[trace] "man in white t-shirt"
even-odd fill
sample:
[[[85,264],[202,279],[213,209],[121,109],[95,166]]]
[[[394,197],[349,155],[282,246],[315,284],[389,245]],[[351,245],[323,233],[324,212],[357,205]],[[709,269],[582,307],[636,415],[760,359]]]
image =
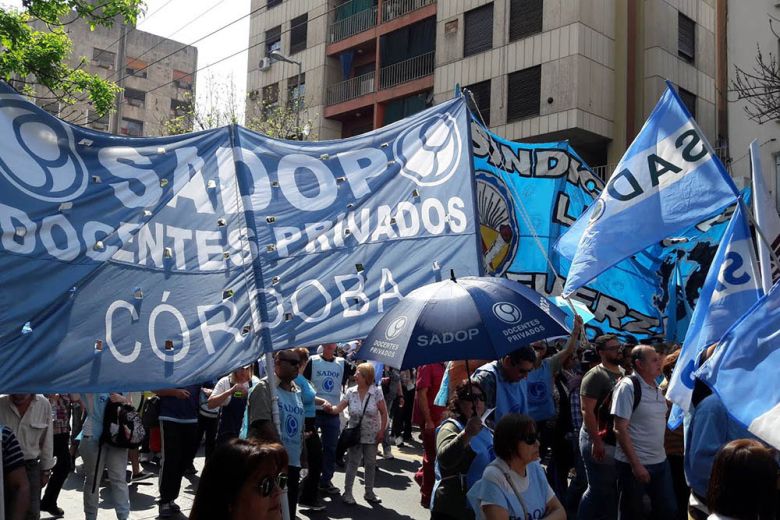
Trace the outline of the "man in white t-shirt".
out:
[[[614,390],[611,412],[614,416],[614,429],[618,443],[615,455],[618,478],[619,520],[630,520],[643,517],[643,497],[646,493],[650,498],[654,518],[676,518],[676,506],[672,478],[664,447],[664,436],[666,424],[667,401],[655,382],[662,369],[660,356],[652,346],[641,345],[634,348],[631,355],[634,375],[621,379]],[[642,393],[635,407],[636,389]]]

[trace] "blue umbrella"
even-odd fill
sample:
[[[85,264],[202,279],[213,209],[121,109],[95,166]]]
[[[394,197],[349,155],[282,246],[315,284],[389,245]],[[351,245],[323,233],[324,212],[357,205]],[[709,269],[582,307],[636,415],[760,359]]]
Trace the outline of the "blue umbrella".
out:
[[[497,359],[524,345],[543,339],[569,334],[565,326],[566,314],[552,304],[542,295],[516,282],[502,278],[482,277],[465,277],[457,280],[453,279],[426,285],[410,293],[393,307],[377,324],[365,340],[356,357],[380,362],[392,367],[402,369],[442,361],[473,359]]]

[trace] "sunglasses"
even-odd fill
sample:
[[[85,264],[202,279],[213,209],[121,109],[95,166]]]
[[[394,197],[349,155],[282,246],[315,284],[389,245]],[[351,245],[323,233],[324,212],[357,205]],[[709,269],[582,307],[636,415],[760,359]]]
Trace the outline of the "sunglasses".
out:
[[[262,496],[266,497],[270,496],[274,489],[277,487],[281,490],[287,489],[288,475],[285,473],[280,473],[276,476],[270,475],[265,477],[258,483],[258,489]]]
[[[538,433],[537,432],[534,432],[521,436],[519,440],[529,445],[534,445],[539,439]]]
[[[459,398],[460,400],[473,401],[480,401],[485,402],[486,398],[483,394],[475,394],[471,393],[473,394],[467,394],[460,397]]]
[[[282,361],[289,363],[290,365],[295,367],[299,367],[301,363],[299,359],[289,359],[281,357],[280,356],[279,360]]]

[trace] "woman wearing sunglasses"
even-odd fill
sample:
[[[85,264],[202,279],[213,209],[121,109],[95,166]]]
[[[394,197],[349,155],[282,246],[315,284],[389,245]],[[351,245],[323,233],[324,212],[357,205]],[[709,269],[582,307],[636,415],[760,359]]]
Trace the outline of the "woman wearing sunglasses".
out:
[[[468,499],[480,519],[491,520],[525,519],[566,520],[566,512],[547,481],[544,471],[539,462],[539,441],[534,421],[528,416],[511,413],[502,417],[496,427],[494,435],[494,447],[497,458],[487,466],[482,477],[468,493]]]
[[[473,520],[475,516],[466,499],[466,494],[472,485],[481,478],[485,468],[495,457],[493,450],[493,435],[490,429],[483,426],[482,417],[485,411],[485,398],[480,385],[464,379],[457,385],[448,402],[448,416],[439,427],[436,437],[436,463],[435,467],[436,479],[433,489],[431,508],[431,520]]]
[[[283,446],[277,443],[263,443],[254,439],[232,439],[219,446],[208,460],[202,474],[189,519],[194,520],[280,520],[282,516],[280,495],[287,484],[287,454]]]
[[[239,436],[242,426],[247,403],[248,395],[252,387],[256,383],[257,379],[253,377],[251,364],[234,370],[231,374],[220,379],[215,386],[207,402],[209,408],[219,408],[218,424],[216,440],[218,444]]]

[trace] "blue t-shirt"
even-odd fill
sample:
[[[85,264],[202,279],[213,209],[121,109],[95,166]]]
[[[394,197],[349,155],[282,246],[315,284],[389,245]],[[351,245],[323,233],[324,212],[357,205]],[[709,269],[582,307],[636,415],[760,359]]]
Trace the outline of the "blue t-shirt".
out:
[[[201,384],[183,387],[184,390],[188,390],[190,394],[189,398],[185,399],[181,399],[171,396],[160,396],[160,410],[159,419],[179,423],[198,423],[199,400]]]
[[[316,390],[309,380],[305,378],[302,374],[299,374],[294,381],[297,386],[301,389],[301,398],[302,400],[306,418],[311,418],[316,417],[316,403],[315,405]]]
[[[110,393],[97,393],[85,395],[84,401],[87,406],[87,417],[84,425],[82,429],[82,436],[89,436],[98,440],[102,433],[104,417],[107,404],[110,400]]]
[[[510,469],[508,465],[501,459],[496,459],[487,466],[482,478],[471,489],[467,495],[470,504],[477,513],[477,518],[481,520],[485,518],[482,508],[483,505],[496,505],[506,510],[509,515],[509,520],[536,520],[544,517],[548,501],[554,496],[554,492],[548,483],[543,469],[538,461],[533,462],[526,467],[526,476],[522,477]],[[511,479],[514,489],[507,479],[507,474]],[[518,491],[522,497],[522,504],[517,495]]]

